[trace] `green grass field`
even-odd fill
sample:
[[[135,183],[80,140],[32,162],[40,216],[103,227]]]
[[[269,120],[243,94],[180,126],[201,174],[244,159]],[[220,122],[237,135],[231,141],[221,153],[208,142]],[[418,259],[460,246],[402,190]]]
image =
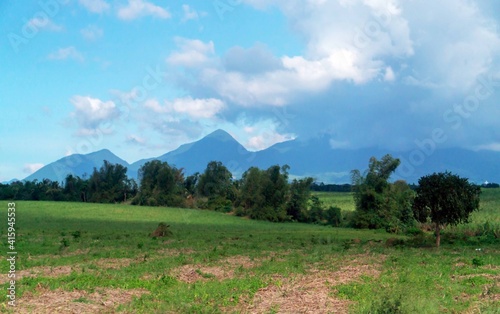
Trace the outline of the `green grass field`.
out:
[[[9,307],[6,297],[1,312],[24,313],[38,312],[69,313],[73,312],[96,313],[332,313],[497,313],[500,306],[500,250],[498,243],[488,244],[476,238],[470,241],[444,242],[441,248],[401,246],[394,245],[408,238],[389,234],[384,231],[344,229],[294,223],[274,223],[255,221],[216,212],[185,209],[74,203],[36,202],[16,202],[16,308]],[[450,228],[447,232],[482,228],[486,222],[498,225],[500,221],[500,190],[484,190],[481,206],[483,211],[474,214],[471,226]],[[347,193],[318,193],[326,206],[333,205],[346,210],[354,210],[352,196]],[[1,264],[0,282],[5,292],[9,288],[8,277],[9,264],[6,260],[8,248],[6,228],[1,228],[3,260]],[[173,235],[167,238],[149,237],[161,221],[169,224]],[[7,202],[1,202],[3,220],[7,226]]]

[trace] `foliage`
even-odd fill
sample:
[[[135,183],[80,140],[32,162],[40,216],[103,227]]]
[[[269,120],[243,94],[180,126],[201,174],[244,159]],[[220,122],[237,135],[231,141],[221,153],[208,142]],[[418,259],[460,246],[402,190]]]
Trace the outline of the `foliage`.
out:
[[[228,198],[233,195],[231,190],[232,186],[232,175],[230,171],[220,162],[216,161],[212,161],[208,163],[208,164],[203,174],[199,178],[197,186],[198,194],[210,198],[215,198],[217,197]]]
[[[276,165],[264,170],[252,167],[242,175],[240,193],[238,200],[237,205],[242,207],[244,211],[250,218],[254,219],[276,221],[284,221],[288,219],[286,206],[288,198],[289,189],[288,178],[288,166],[280,167]]]
[[[105,160],[104,163],[99,170],[95,169],[89,179],[88,184],[89,202],[107,203],[122,202],[127,200],[127,194],[130,194],[134,189],[134,183],[128,179],[126,174],[127,168],[118,164],[113,164]]]
[[[391,232],[398,232],[407,227],[413,225],[413,220],[411,208],[413,193],[408,185],[403,181],[398,181],[393,184],[388,182],[391,175],[400,164],[400,160],[396,159],[389,155],[385,155],[380,161],[373,157],[369,160],[369,167],[363,176],[358,169],[351,172],[356,210],[353,216],[352,225],[357,228],[365,228],[376,229],[383,228]]]
[[[166,162],[156,160],[145,163],[139,170],[140,186],[139,192],[131,204],[141,205],[160,206],[183,206],[185,201],[184,192],[184,178],[182,170],[171,166]]]
[[[290,185],[290,197],[287,206],[287,215],[293,220],[304,222],[308,220],[308,215],[307,211],[308,201],[310,199],[311,191],[310,187],[313,181],[313,178],[305,178],[300,180],[294,179]]]
[[[18,222],[23,234],[17,244],[19,252],[30,252],[29,258],[19,259],[16,265],[27,272],[43,266],[56,274],[45,275],[36,273],[19,279],[15,296],[22,300],[44,294],[39,289],[50,289],[62,294],[75,290],[101,293],[110,287],[125,290],[139,288],[150,292],[108,311],[134,313],[194,313],[247,312],[254,310],[255,297],[267,296],[277,288],[284,287],[288,294],[281,298],[296,304],[310,297],[316,299],[330,297],[340,302],[330,302],[327,308],[318,306],[316,312],[348,312],[341,304],[349,304],[351,313],[385,313],[400,310],[404,313],[465,313],[475,309],[483,313],[496,313],[498,308],[498,282],[500,258],[497,245],[465,246],[458,244],[446,246],[437,251],[403,246],[385,247],[386,238],[407,238],[373,230],[335,229],[318,225],[291,223],[274,224],[262,221],[254,221],[216,212],[176,208],[139,207],[116,204],[18,201],[16,206],[22,215]],[[166,241],[149,237],[161,221],[168,223],[174,235]],[[197,282],[185,283],[176,272],[187,266],[198,274]],[[234,270],[234,277],[224,279],[211,277],[207,267],[221,268],[227,273]],[[248,259],[253,264],[232,267],[228,260]],[[474,213],[479,222],[490,214],[482,210]],[[56,270],[70,268],[72,273],[57,275]],[[8,273],[8,263],[1,263],[0,268],[1,273]],[[78,242],[71,234],[76,230],[82,231]],[[492,202],[492,208],[498,209],[500,202],[498,197]],[[477,228],[475,219],[470,228]],[[270,306],[278,301],[269,299]],[[296,283],[305,282],[312,285],[301,285]],[[284,312],[283,308],[276,308],[277,312]],[[271,312],[268,307],[261,312]],[[89,308],[77,308],[82,311]]]
[[[460,177],[449,172],[435,173],[431,175],[425,176],[419,179],[419,186],[416,191],[417,195],[414,201],[413,208],[415,218],[420,222],[425,222],[430,219],[435,226],[436,242],[436,246],[440,246],[440,232],[444,225],[456,225],[462,223],[467,223],[471,213],[479,209],[480,197],[481,191],[480,187],[468,182],[468,179]]]

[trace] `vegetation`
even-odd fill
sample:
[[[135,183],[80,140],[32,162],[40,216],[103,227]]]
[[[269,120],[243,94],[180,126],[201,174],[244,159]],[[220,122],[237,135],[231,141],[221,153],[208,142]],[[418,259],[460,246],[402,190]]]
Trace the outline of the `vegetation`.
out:
[[[388,182],[392,173],[396,170],[400,163],[399,159],[394,159],[391,155],[386,155],[380,161],[373,157],[370,160],[368,169],[363,176],[359,170],[352,171],[352,176],[354,195],[356,207],[352,222],[353,226],[357,228],[363,228],[378,229],[382,228],[392,232],[397,232],[403,229],[413,226],[414,222],[412,210],[413,193],[408,185],[403,181],[398,181],[392,184]]]
[[[432,240],[432,234],[424,234],[425,238],[418,245],[412,236],[394,235],[378,230],[339,228],[308,224],[255,221],[212,211],[177,208],[65,202],[36,202],[16,201],[17,250],[18,254],[16,293],[19,307],[10,312],[59,312],[63,305],[66,312],[184,313],[299,312],[315,309],[319,312],[383,313],[391,312],[410,313],[494,313],[498,308],[500,265],[498,242],[488,244],[483,236],[472,233],[483,229],[485,221],[500,227],[500,189],[489,189],[484,191],[481,201],[481,211],[473,212],[470,224],[456,227],[448,226],[443,230],[441,250],[420,248]],[[350,200],[341,210],[348,213],[355,205],[350,193],[315,194],[320,202],[331,206],[338,197],[339,205]],[[167,238],[151,237],[161,221],[172,232]],[[7,274],[9,263],[1,263],[0,273]],[[2,250],[7,253],[7,241],[2,241]],[[6,290],[9,284],[2,280],[2,288]],[[5,239],[7,234],[4,228],[0,235]],[[7,304],[1,311],[9,312]]]
[[[418,221],[424,223],[429,220],[435,225],[436,245],[438,248],[440,244],[440,234],[442,227],[448,224],[455,225],[462,223],[467,223],[470,214],[479,209],[480,195],[481,191],[480,187],[469,183],[467,179],[446,172],[444,173],[436,173],[423,177],[419,181],[419,185],[413,207],[415,215]]]

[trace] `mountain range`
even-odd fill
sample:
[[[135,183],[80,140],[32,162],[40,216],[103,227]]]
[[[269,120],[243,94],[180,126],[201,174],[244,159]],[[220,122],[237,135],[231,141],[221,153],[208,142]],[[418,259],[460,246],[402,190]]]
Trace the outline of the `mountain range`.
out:
[[[129,177],[136,178],[140,167],[150,160],[164,161],[179,168],[183,168],[186,175],[198,172],[202,172],[210,161],[221,161],[236,177],[240,177],[244,171],[253,166],[264,169],[277,164],[281,165],[288,164],[291,177],[299,177],[310,176],[321,182],[330,183],[350,183],[350,170],[357,169],[363,171],[367,168],[370,157],[374,156],[379,159],[387,153],[403,161],[391,179],[403,179],[410,183],[417,183],[420,177],[435,172],[450,171],[476,183],[491,182],[500,182],[500,152],[488,151],[474,151],[458,148],[434,149],[417,149],[410,151],[389,151],[378,148],[346,149],[332,148],[329,137],[325,136],[306,140],[296,139],[276,144],[266,149],[255,152],[249,151],[224,130],[218,130],[197,141],[182,145],[177,149],[155,158],[143,159],[130,164],[106,149],[87,154],[74,154],[50,163],[24,179],[30,181],[48,179],[61,182],[69,174],[85,177],[89,176],[95,168],[99,169],[104,160],[127,167]]]

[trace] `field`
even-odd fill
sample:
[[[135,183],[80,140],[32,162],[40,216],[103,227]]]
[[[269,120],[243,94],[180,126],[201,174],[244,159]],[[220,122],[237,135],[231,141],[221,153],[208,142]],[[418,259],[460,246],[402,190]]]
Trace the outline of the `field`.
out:
[[[55,202],[16,202],[16,306],[15,311],[4,301],[1,306],[1,312],[27,313],[318,313],[500,313],[500,249],[497,242],[490,244],[481,237],[445,241],[439,250],[425,245],[402,245],[409,239],[405,236],[395,236],[379,230],[355,230],[294,223],[276,224],[250,220],[221,213],[186,209]],[[484,228],[485,223],[500,226],[500,190],[485,190],[482,199],[482,211],[474,214],[471,225],[446,229],[444,233],[463,232]],[[353,210],[352,195],[345,193],[318,193],[325,204]],[[173,235],[165,238],[150,236],[161,221],[169,224]],[[7,274],[10,265],[4,260],[1,265],[0,283],[5,292],[9,287]],[[7,231],[1,228],[2,251],[7,258]],[[2,219],[7,223],[7,202],[2,202]]]

